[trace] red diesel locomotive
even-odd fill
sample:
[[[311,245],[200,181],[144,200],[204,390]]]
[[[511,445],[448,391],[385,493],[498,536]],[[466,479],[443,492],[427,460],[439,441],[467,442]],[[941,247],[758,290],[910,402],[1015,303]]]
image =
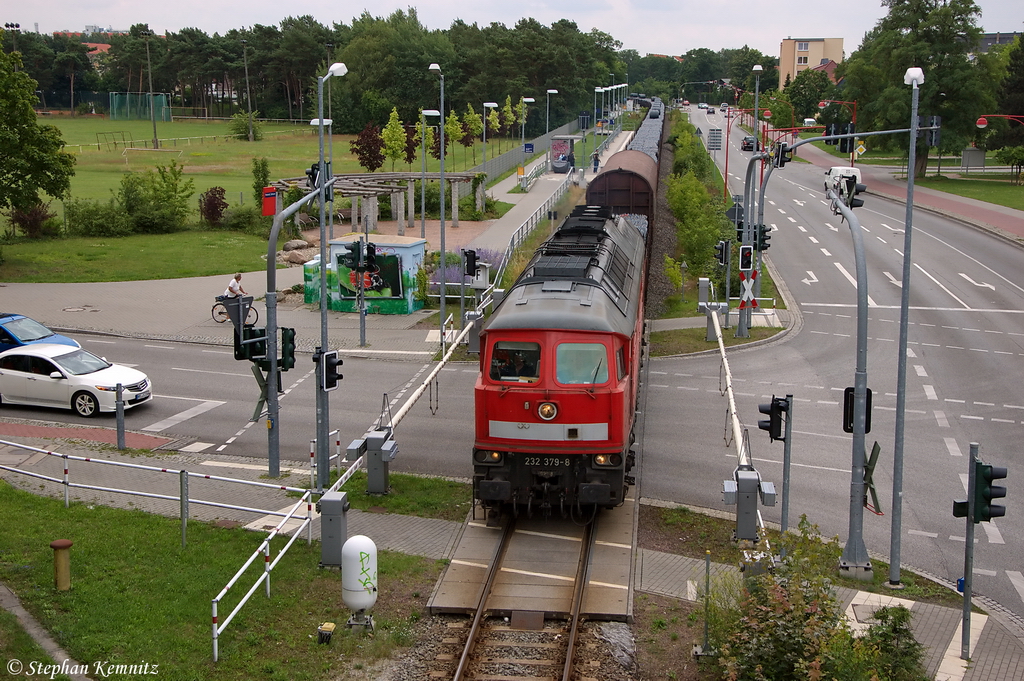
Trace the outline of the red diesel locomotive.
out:
[[[537,252],[515,284],[509,289],[481,331],[480,372],[475,387],[474,497],[493,515],[505,507],[518,511],[550,513],[555,509],[577,517],[623,503],[632,462],[644,317],[647,228],[647,216],[618,216],[609,207],[577,206]]]

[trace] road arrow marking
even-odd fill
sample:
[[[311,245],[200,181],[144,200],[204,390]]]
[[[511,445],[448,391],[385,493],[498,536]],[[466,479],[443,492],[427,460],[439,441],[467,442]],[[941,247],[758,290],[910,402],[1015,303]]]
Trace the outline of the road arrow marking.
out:
[[[795,203],[799,206],[803,207],[806,204],[804,203],[806,202],[794,199],[793,198],[794,203]]]
[[[829,223],[825,223],[825,224],[831,231],[835,231],[838,232],[838,228],[834,226]]]
[[[817,283],[819,281],[815,275],[812,271],[807,271],[808,277],[803,279],[803,283],[809,285],[813,283]]]
[[[901,281],[895,279],[895,277],[891,273],[887,272],[882,272],[890,281],[890,282],[898,287],[902,288],[902,285]]]
[[[981,287],[988,288],[995,291],[995,286],[988,283],[982,282],[980,283],[975,281],[970,277],[964,273],[959,273],[959,275],[972,284],[976,286]]]

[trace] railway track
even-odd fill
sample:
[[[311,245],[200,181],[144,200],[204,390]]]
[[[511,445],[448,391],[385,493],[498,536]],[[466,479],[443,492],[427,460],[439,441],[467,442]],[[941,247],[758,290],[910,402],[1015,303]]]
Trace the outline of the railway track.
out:
[[[496,610],[493,606],[495,593],[502,590],[502,573],[512,572],[522,575],[525,571],[510,566],[506,556],[518,555],[529,543],[538,541],[538,535],[557,536],[564,542],[567,537],[557,534],[558,530],[581,529],[570,524],[544,533],[528,530],[517,531],[515,518],[508,520],[489,566],[470,621],[449,622],[449,635],[443,641],[452,652],[439,654],[430,678],[444,678],[459,681],[552,681],[588,678],[576,672],[577,652],[580,646],[581,615],[594,541],[596,521],[584,526],[577,536],[569,535],[568,540],[579,543],[574,574],[560,577],[567,586],[571,579],[571,589],[562,588],[554,592],[544,611]]]

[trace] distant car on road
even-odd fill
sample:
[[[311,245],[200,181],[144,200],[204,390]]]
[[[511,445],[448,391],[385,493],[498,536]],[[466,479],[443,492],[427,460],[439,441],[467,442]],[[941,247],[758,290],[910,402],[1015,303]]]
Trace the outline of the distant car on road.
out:
[[[22,346],[37,343],[57,343],[77,348],[81,347],[78,342],[68,337],[56,333],[37,321],[21,314],[11,313],[0,313],[0,352]]]
[[[709,107],[708,106],[707,112],[709,115],[713,114],[717,113],[716,112],[715,108]]]
[[[113,412],[116,408],[116,385],[122,385],[122,398],[126,409],[152,400],[152,386],[146,374],[133,368],[110,363],[78,347],[49,343],[38,343],[0,352],[0,404],[15,404],[73,409],[79,416],[90,417],[100,412]]]
[[[755,137],[751,136],[745,136],[741,142],[741,151],[754,151],[758,145]]]
[[[703,102],[699,102],[701,103],[698,103],[698,108],[701,109],[707,109],[708,107],[707,103]]]

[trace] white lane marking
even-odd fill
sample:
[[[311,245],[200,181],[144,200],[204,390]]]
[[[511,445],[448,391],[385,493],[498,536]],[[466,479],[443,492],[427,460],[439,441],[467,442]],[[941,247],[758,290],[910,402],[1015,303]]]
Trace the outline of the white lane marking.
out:
[[[502,567],[500,571],[509,573],[522,575],[571,582],[575,581],[575,576],[570,577],[546,573],[542,573],[522,570]]]
[[[800,225],[798,225],[797,228],[802,232],[806,233],[807,229]]]
[[[938,426],[944,428],[949,428],[949,424],[943,411],[935,411],[934,414]]]
[[[928,400],[938,400],[937,395],[935,390],[933,386],[927,384],[922,386]]]
[[[145,344],[144,347],[150,348],[163,349],[176,349],[175,347],[171,346],[153,345],[149,344]]]
[[[915,267],[918,269],[951,297],[959,303],[966,309],[970,310],[970,306],[960,299],[928,272],[918,264],[914,263]]]
[[[915,358],[917,357],[913,350],[913,349],[908,347],[906,356],[909,358]]]
[[[205,349],[200,351],[204,353],[219,354],[233,354],[233,351],[219,350],[213,350]]]
[[[475,567],[483,569],[487,569],[490,565],[480,563],[476,563],[463,560],[459,559],[452,559],[450,563],[454,564],[472,567]]]
[[[823,223],[832,231],[834,231],[838,232],[838,228],[826,222],[827,223]]]
[[[814,237],[810,235],[809,239],[812,243],[816,244],[820,242]]]
[[[970,283],[976,286],[981,287],[988,288],[995,291],[995,286],[991,284],[984,282],[979,283],[975,281],[970,277],[966,274],[961,272],[959,275]]]
[[[1024,577],[1020,571],[1008,571],[1006,573],[1015,589],[1016,589],[1022,600],[1024,600]]]
[[[632,550],[633,546],[620,543],[612,542],[601,540],[596,540],[595,543],[597,545],[608,546],[614,548],[619,548],[623,549]]]
[[[807,271],[808,277],[803,279],[802,282],[808,285],[815,283],[819,281],[813,272],[814,271]]]
[[[916,530],[908,530],[908,534],[917,536],[921,536],[931,538],[937,538],[939,534],[935,533]]]
[[[927,377],[927,373],[925,369],[922,365],[914,365],[915,373],[916,371],[917,376],[922,377]]]
[[[962,453],[955,439],[955,438],[947,437],[943,438],[946,445],[948,451],[951,456],[962,456]]]
[[[89,338],[91,339],[86,339],[86,342],[90,343],[109,344],[116,344],[116,342],[114,341],[103,340],[93,339]]]
[[[225,404],[223,401],[209,400],[202,403],[163,420],[156,422],[141,429],[147,432],[160,432],[186,420]]]
[[[857,289],[857,282],[856,278],[852,275],[843,267],[841,263],[835,262],[834,264],[853,286]],[[868,303],[870,307],[875,307],[877,306],[870,296],[868,296]]]
[[[824,248],[820,248],[821,252],[827,257],[832,257],[830,252],[826,249]]]
[[[979,568],[972,568],[972,573],[980,575],[993,577],[998,575],[998,571]]]
[[[889,279],[891,283],[898,287],[902,288],[902,282],[896,279],[891,273],[887,272],[882,273]]]
[[[170,369],[177,371],[199,373],[217,375],[222,375],[246,377],[252,377],[251,373],[224,372],[203,370],[184,368],[173,367]]]

